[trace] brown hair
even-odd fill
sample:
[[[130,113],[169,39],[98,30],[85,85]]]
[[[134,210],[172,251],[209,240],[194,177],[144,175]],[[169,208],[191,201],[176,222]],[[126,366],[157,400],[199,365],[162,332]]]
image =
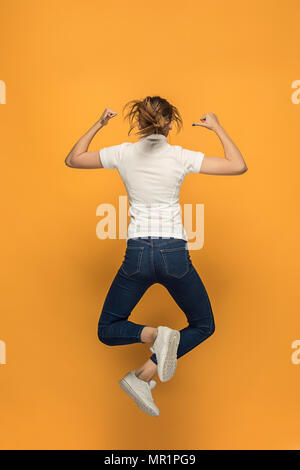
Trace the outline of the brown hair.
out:
[[[131,131],[140,124],[141,129],[137,131],[135,135],[139,135],[143,137],[156,133],[157,134],[168,135],[168,125],[171,121],[175,121],[178,130],[178,132],[183,125],[181,116],[177,108],[169,103],[167,100],[158,96],[148,96],[142,100],[132,100],[125,104],[123,108],[123,114],[126,107],[130,108],[124,119],[128,118],[130,128],[128,134],[130,136]]]

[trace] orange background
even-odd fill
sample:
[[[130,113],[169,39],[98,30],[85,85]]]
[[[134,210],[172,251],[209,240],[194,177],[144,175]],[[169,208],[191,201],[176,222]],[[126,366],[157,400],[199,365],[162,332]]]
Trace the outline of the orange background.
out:
[[[74,0],[2,1],[0,23],[1,58],[0,78],[7,86],[6,104],[0,106],[2,251],[0,339],[7,345],[7,365],[0,365],[0,447],[13,449],[300,449],[299,422],[299,366],[292,363],[292,342],[300,337],[298,255],[299,225],[299,105],[292,103],[292,81],[299,79],[299,1],[288,0],[283,3],[271,1],[168,1],[162,2]],[[216,333],[196,349],[181,358],[174,378],[166,384],[159,384],[152,394],[162,414],[154,419],[140,411],[118,386],[118,381],[126,372],[141,365],[151,353],[147,344],[111,348],[98,341],[97,322],[108,289],[124,255],[126,240],[98,239],[96,209],[100,203],[112,203],[117,209],[119,196],[127,193],[116,170],[76,170],[66,167],[63,160],[80,137],[93,125],[107,106],[119,113],[92,141],[89,151],[137,139],[127,135],[129,126],[120,113],[125,102],[157,93],[177,106],[185,122],[181,134],[172,131],[167,141],[210,155],[224,155],[221,143],[211,131],[190,125],[207,112],[214,112],[242,153],[250,170],[243,176],[188,175],[182,187],[180,203],[205,204],[205,242],[202,250],[191,251],[191,258],[209,293],[215,315]],[[131,320],[155,326],[166,324],[174,328],[185,327],[185,316],[161,285],[153,285],[132,312]]]

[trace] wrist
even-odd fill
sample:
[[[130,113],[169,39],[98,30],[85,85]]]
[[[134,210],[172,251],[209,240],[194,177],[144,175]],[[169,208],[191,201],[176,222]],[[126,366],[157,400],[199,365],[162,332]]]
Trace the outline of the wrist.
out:
[[[102,120],[98,120],[95,125],[96,125],[98,129],[100,129],[104,126],[102,122],[100,121]]]
[[[223,132],[226,132],[224,128],[223,128],[221,124],[219,124],[215,126],[214,129],[213,129],[216,134],[219,134]]]

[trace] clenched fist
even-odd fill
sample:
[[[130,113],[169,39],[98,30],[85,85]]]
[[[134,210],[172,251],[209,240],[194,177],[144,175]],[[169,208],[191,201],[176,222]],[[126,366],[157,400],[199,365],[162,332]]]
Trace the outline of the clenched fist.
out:
[[[201,122],[196,122],[191,125],[196,126],[200,126],[205,127],[211,130],[215,130],[214,131],[220,126],[220,124],[216,115],[217,114],[211,113],[205,113],[200,119]]]
[[[109,108],[106,108],[100,118],[99,121],[102,125],[103,126],[107,125],[109,120],[113,117],[117,115],[117,113]]]

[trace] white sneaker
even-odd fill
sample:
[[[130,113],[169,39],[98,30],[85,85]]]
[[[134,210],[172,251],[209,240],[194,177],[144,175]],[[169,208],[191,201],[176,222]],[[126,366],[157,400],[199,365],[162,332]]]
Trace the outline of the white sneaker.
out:
[[[156,354],[158,370],[158,375],[161,381],[164,382],[168,381],[174,375],[177,365],[177,351],[180,339],[180,332],[165,326],[158,326],[158,334],[150,350]]]
[[[159,416],[159,410],[155,404],[152,396],[151,391],[156,385],[156,380],[150,380],[150,382],[147,382],[138,378],[135,374],[135,370],[131,370],[125,377],[119,381],[119,384],[123,390],[127,393],[142,410],[152,416]]]

